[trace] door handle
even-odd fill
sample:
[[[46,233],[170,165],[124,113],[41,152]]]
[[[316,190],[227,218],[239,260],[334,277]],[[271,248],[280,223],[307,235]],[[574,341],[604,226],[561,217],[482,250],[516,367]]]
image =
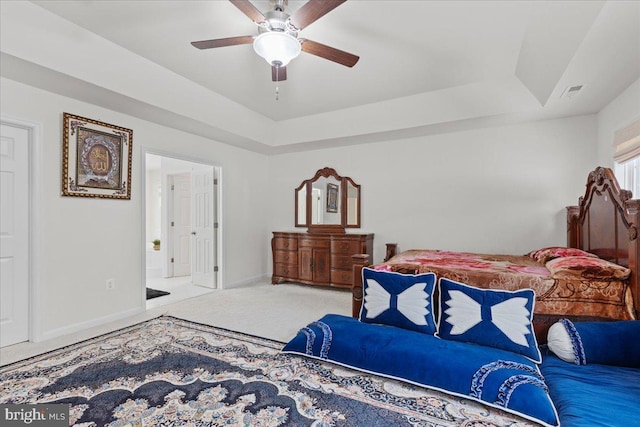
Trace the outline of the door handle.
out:
[[[193,235],[196,235],[196,232],[194,231],[190,233]]]

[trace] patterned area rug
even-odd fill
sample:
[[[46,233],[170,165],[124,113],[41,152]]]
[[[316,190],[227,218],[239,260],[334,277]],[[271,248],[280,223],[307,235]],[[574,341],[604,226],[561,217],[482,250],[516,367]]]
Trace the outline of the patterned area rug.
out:
[[[84,426],[353,426],[523,427],[535,424],[466,400],[343,368],[324,362],[278,353],[283,343],[165,316],[0,368],[0,403],[69,403],[71,425]]]

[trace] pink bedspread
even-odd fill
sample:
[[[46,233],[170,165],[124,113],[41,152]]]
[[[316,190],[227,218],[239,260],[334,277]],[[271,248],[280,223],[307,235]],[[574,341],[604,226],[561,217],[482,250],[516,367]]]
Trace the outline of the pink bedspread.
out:
[[[414,274],[433,271],[437,276],[446,278],[481,288],[512,290],[530,288],[536,292],[535,314],[574,316],[589,318],[634,319],[633,303],[628,283],[620,280],[603,280],[585,279],[581,277],[569,278],[554,278],[545,266],[528,256],[481,254],[435,250],[416,249],[403,252],[395,256],[385,263],[379,264],[373,268]]]

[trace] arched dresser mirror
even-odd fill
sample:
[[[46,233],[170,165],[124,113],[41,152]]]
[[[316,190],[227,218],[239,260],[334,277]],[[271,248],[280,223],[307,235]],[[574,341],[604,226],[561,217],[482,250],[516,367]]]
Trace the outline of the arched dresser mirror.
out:
[[[295,215],[295,227],[307,227],[307,232],[273,232],[272,244],[273,266],[272,284],[276,284],[284,281],[315,285],[349,288],[352,282],[352,255],[363,254],[373,255],[373,234],[363,234],[347,233],[346,229],[361,228],[361,187],[353,179],[339,175],[334,168],[325,167],[317,171],[313,177],[305,180],[295,189],[294,211]]]
[[[346,228],[361,228],[361,205],[360,201],[361,189],[350,177],[342,177],[332,168],[326,167],[317,171],[313,177],[302,182],[299,187],[295,189],[295,227],[308,227],[308,233],[344,233]]]

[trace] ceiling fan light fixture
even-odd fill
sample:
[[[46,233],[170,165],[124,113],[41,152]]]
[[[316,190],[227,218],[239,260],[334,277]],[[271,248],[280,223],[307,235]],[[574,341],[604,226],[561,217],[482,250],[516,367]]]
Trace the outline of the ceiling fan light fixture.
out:
[[[255,38],[253,45],[255,52],[266,60],[271,65],[284,67],[293,59],[297,57],[301,52],[301,45],[297,38],[285,32],[275,31],[270,31],[261,34]]]

